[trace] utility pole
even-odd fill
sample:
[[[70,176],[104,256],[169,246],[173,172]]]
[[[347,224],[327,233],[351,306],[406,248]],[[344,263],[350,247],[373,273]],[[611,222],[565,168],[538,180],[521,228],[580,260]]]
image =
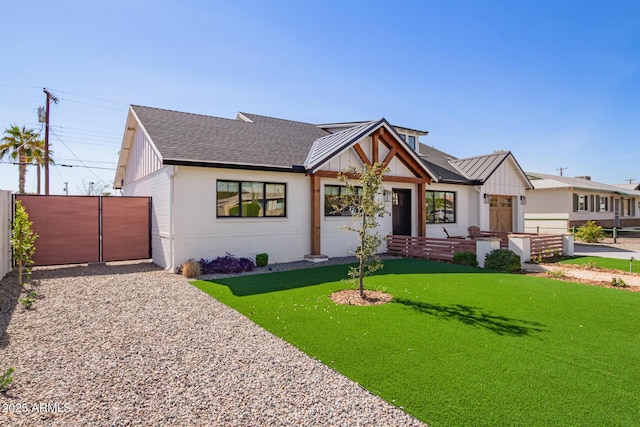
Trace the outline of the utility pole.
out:
[[[568,169],[568,167],[563,167],[556,169],[556,170],[560,171],[560,176],[563,176],[563,170]]]
[[[627,183],[632,184],[635,179],[625,179],[630,182]]]
[[[45,183],[45,195],[49,195],[49,161],[50,163],[49,154],[49,118],[50,102],[52,101],[56,104],[58,104],[59,100],[57,97],[52,94],[45,88],[43,88],[43,91],[46,95],[46,104],[45,108],[46,112],[45,135],[45,151],[44,155]]]
[[[64,186],[65,195],[69,196],[68,195],[68,182],[64,182],[65,188]]]

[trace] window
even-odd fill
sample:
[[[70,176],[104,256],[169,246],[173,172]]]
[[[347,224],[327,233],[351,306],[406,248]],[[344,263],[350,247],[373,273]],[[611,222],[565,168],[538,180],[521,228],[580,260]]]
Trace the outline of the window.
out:
[[[438,191],[426,191],[426,205],[427,223],[456,223],[456,192]]]
[[[605,196],[599,196],[600,208],[599,210],[602,211],[609,211],[609,206],[608,204],[609,198]]]
[[[325,216],[352,216],[354,211],[353,207],[343,209],[342,211],[336,211],[335,206],[339,204],[342,196],[347,195],[347,187],[336,185],[325,185],[324,190],[324,206]],[[362,187],[355,187],[358,194],[362,193]]]
[[[578,198],[578,206],[577,210],[580,211],[586,211],[587,209],[587,196],[585,195],[579,195]]]
[[[286,184],[280,183],[269,183],[248,181],[244,182],[236,181],[223,181],[219,180],[217,183],[217,217],[282,217],[286,216]]]
[[[411,148],[415,150],[416,146],[416,138],[417,137],[409,135],[411,136],[408,136],[408,144]]]

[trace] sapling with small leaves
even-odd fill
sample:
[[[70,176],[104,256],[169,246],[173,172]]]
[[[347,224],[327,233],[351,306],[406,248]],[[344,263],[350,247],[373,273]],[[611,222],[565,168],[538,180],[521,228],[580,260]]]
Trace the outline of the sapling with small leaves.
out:
[[[341,212],[347,209],[351,211],[353,222],[340,228],[346,232],[355,232],[358,236],[358,243],[353,251],[353,253],[359,261],[358,267],[351,267],[348,274],[350,280],[358,281],[360,297],[364,299],[364,277],[371,275],[382,267],[382,263],[376,253],[384,240],[376,230],[379,225],[378,220],[387,214],[387,204],[381,199],[384,189],[382,182],[384,175],[389,171],[378,162],[371,165],[364,164],[362,170],[351,166],[338,175],[338,179],[345,187],[345,191],[333,207],[336,212]]]
[[[31,270],[34,262],[33,257],[35,250],[35,241],[38,236],[32,229],[32,224],[26,211],[20,200],[17,200],[15,204],[15,214],[12,226],[11,244],[13,253],[13,258],[15,262],[18,273],[18,281],[21,286],[24,286],[24,279],[30,280]]]

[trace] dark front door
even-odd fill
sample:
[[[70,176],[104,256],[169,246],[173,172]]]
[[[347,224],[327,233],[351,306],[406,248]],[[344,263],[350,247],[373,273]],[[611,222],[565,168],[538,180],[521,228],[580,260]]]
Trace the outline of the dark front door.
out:
[[[411,190],[407,189],[393,189],[392,198],[392,226],[393,228],[392,233],[395,235],[411,235]]]

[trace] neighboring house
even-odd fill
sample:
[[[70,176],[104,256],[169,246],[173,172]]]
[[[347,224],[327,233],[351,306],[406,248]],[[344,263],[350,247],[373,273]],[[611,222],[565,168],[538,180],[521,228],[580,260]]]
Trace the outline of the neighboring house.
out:
[[[633,190],[640,191],[640,183],[626,183],[622,184],[613,184],[614,186],[623,188],[629,190]]]
[[[526,189],[533,188],[511,153],[506,152],[460,160],[418,142],[426,132],[392,126],[385,120],[317,125],[239,112],[234,120],[139,106],[131,106],[128,116],[114,185],[126,195],[152,196],[152,253],[155,264],[174,270],[189,258],[212,258],[229,253],[253,258],[258,253],[267,252],[271,262],[284,262],[308,258],[313,260],[348,255],[357,242],[357,236],[343,232],[340,228],[351,220],[349,211],[334,213],[330,205],[344,189],[336,176],[349,165],[357,167],[379,161],[390,169],[383,182],[390,215],[380,219],[380,233],[440,237],[444,236],[443,224],[451,234],[466,235],[468,225],[522,232],[524,225],[523,201]]]
[[[592,219],[605,228],[640,226],[640,191],[596,182],[587,177],[571,177],[532,173],[527,173],[535,188],[527,193],[527,202],[525,212],[525,228],[527,232],[554,233],[565,232],[572,227],[579,226]]]

